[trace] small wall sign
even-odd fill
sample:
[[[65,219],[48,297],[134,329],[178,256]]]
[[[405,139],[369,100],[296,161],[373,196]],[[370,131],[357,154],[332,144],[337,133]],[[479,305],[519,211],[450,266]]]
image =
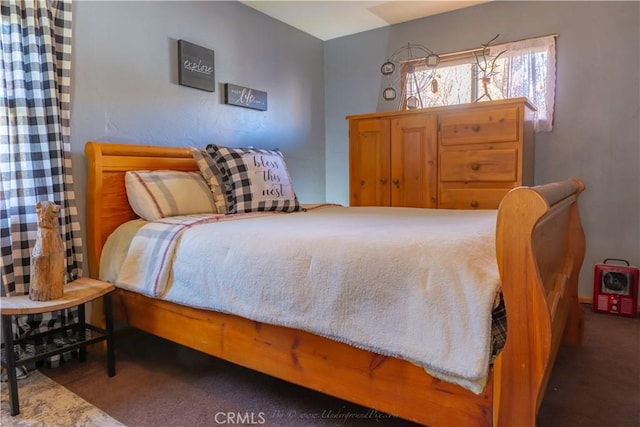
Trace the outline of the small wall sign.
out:
[[[249,88],[228,83],[224,84],[224,103],[231,105],[249,108],[263,111],[267,111],[267,93],[265,92]]]
[[[215,92],[214,52],[214,51],[183,40],[178,40],[178,54],[179,84],[211,92]]]

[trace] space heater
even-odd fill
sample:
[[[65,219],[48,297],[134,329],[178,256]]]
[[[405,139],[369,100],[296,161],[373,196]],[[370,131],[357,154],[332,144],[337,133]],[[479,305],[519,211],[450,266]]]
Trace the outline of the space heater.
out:
[[[606,259],[600,264],[595,264],[593,299],[593,308],[595,312],[607,313],[631,317],[635,317],[637,312],[638,298],[638,285],[639,269],[630,265],[628,261],[620,259]],[[610,264],[611,261],[617,262],[619,264]]]

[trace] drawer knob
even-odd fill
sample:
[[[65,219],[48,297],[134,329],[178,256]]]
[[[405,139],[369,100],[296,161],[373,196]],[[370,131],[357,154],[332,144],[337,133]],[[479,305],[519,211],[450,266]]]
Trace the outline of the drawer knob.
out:
[[[387,179],[385,178],[381,178],[380,181],[382,185],[386,185],[387,183]]]
[[[398,188],[400,188],[399,181],[399,179],[395,178],[392,181],[393,185],[394,185]]]
[[[472,131],[474,132],[478,132],[480,130],[480,126],[479,124],[475,124],[471,126]]]
[[[478,201],[474,200],[471,200],[470,205],[473,208],[477,208],[479,205]]]
[[[480,165],[478,163],[474,162],[473,164],[472,162],[470,166],[473,171],[478,171],[480,167]]]

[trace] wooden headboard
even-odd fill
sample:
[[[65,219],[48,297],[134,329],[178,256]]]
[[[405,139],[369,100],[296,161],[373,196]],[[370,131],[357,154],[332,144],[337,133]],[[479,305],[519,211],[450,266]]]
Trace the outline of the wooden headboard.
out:
[[[99,265],[101,252],[107,238],[118,226],[127,221],[138,218],[129,205],[125,189],[124,176],[126,171],[135,170],[172,170],[191,171],[198,170],[190,148],[184,147],[166,147],[135,145],[128,145],[90,141],[85,144],[85,153],[88,163],[87,204],[86,225],[90,276],[97,279],[99,274]]]

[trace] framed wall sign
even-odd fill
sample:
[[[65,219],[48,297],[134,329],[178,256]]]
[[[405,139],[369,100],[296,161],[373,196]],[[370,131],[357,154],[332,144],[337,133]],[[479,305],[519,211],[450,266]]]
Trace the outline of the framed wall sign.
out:
[[[224,84],[224,103],[227,104],[242,107],[250,108],[263,111],[267,111],[267,93],[265,92],[249,88],[228,83]]]
[[[179,84],[215,93],[214,51],[183,40],[178,40],[178,56]]]

